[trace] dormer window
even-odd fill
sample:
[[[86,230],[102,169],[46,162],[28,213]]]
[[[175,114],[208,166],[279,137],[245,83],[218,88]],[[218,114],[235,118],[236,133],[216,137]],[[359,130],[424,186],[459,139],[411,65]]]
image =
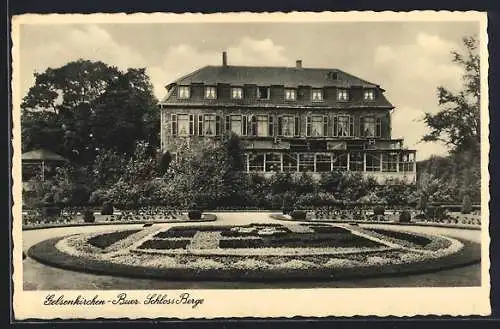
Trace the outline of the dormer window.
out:
[[[315,102],[319,102],[323,101],[323,91],[320,89],[313,89],[312,92],[312,101]]]
[[[347,89],[338,89],[337,92],[337,100],[340,101],[347,101],[349,100],[349,96],[348,91]]]
[[[364,100],[369,101],[373,101],[375,98],[375,91],[372,89],[367,89],[369,90],[364,90]]]
[[[270,97],[270,88],[268,87],[258,87],[257,92],[257,98],[263,100],[269,99]]]
[[[208,99],[216,99],[216,88],[214,87],[205,87],[205,98]]]
[[[296,90],[294,89],[285,89],[285,100],[290,101],[295,101],[296,99]]]
[[[188,86],[179,86],[178,89],[178,98],[181,99],[186,99],[190,98],[190,87]]]
[[[242,99],[243,97],[243,89],[239,87],[235,87],[231,88],[231,98],[234,99]]]

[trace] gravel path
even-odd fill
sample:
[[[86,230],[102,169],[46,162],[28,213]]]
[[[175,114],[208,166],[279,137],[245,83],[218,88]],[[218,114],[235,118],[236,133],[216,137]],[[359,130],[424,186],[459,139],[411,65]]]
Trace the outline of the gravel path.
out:
[[[448,286],[474,286],[481,284],[480,264],[444,271],[434,273],[390,278],[371,278],[356,280],[324,282],[286,282],[264,283],[242,282],[184,282],[162,281],[146,279],[134,279],[82,273],[59,269],[43,265],[28,257],[23,263],[23,274],[24,290],[76,289],[80,290],[127,289],[222,289],[279,288],[350,287],[395,287]],[[113,231],[119,229],[128,229],[143,228],[140,224],[128,225],[58,228],[28,231],[24,231],[22,244],[25,251],[34,244],[50,238],[72,234]],[[245,225],[251,223],[287,223],[269,218],[269,213],[230,213],[217,213],[218,220],[206,225]],[[416,227],[396,227],[408,231],[435,234],[440,234],[480,242],[480,231],[418,226]],[[199,223],[174,223],[153,225],[158,228],[184,225],[204,225]],[[372,227],[396,229],[393,225],[375,224],[366,226]]]

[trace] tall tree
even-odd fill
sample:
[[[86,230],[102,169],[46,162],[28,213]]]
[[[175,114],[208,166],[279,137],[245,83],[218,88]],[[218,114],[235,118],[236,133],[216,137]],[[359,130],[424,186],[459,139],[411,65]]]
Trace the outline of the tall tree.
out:
[[[479,151],[480,139],[480,57],[478,51],[479,41],[474,37],[464,37],[462,41],[466,50],[464,54],[452,50],[453,62],[463,67],[464,73],[462,77],[463,81],[463,89],[457,92],[454,92],[442,86],[438,86],[438,103],[443,109],[436,114],[426,113],[424,119],[425,123],[432,130],[421,139],[424,141],[442,141],[451,147],[452,152],[460,152],[466,150]]]
[[[90,165],[101,150],[110,150],[131,155],[138,140],[149,140],[149,154],[153,154],[158,146],[159,118],[152,86],[144,69],[129,69],[125,72],[99,61],[78,60],[57,68],[48,68],[45,72],[35,74],[35,84],[29,90],[22,103],[22,142],[24,150],[34,148],[47,148],[63,155],[74,162],[84,165]]]

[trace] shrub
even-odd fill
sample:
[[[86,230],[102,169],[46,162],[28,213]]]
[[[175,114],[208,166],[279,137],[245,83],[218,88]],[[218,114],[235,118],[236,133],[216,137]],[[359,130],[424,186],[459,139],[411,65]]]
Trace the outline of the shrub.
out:
[[[411,215],[409,211],[402,211],[399,216],[399,222],[401,222],[406,223],[411,222]]]
[[[85,210],[83,213],[83,218],[85,223],[94,223],[95,221],[95,217],[93,211],[89,210]]]
[[[282,206],[283,214],[289,214],[293,209],[293,198],[291,194],[287,192],[287,193],[284,194],[283,198],[283,202]]]
[[[376,206],[373,211],[374,213],[374,215],[378,216],[382,216],[385,214],[385,210],[384,207],[380,206]]]
[[[413,218],[421,220],[423,219],[427,219],[426,218],[425,214],[418,214]]]
[[[295,210],[290,213],[291,218],[295,220],[305,220],[306,218],[307,212],[302,210]]]
[[[46,206],[42,208],[42,216],[45,217],[56,217],[60,216],[61,212],[61,208],[56,206]]]
[[[427,208],[426,217],[429,218],[438,220],[442,220],[445,219],[449,217],[447,213],[447,209],[443,207],[437,206],[430,206]]]
[[[114,210],[113,208],[113,204],[110,202],[104,202],[102,207],[101,214],[104,215],[113,215]]]
[[[190,210],[188,213],[188,218],[192,220],[197,220],[201,219],[202,215],[202,214],[201,210]]]
[[[461,212],[463,214],[470,214],[472,210],[472,205],[470,196],[467,194],[463,196]]]

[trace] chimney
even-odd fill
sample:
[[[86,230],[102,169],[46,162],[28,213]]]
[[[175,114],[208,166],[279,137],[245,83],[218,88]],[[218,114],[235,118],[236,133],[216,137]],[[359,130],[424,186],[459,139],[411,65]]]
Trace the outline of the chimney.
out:
[[[296,60],[296,68],[300,69],[301,67],[302,69],[302,60]]]
[[[223,67],[227,66],[227,53],[228,52],[224,51],[222,53],[222,66],[225,66]]]

